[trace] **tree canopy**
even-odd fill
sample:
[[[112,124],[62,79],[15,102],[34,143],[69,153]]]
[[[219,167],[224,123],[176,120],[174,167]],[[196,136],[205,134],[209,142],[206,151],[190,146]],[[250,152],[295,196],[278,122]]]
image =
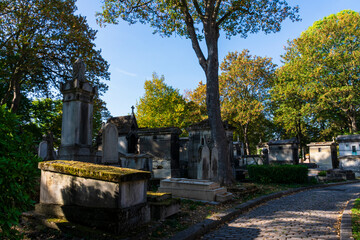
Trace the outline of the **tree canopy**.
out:
[[[218,181],[224,184],[231,184],[233,179],[227,140],[221,117],[219,98],[219,93],[218,70],[219,66],[218,55],[218,39],[220,35],[220,31],[224,32],[229,39],[232,36],[239,35],[245,37],[250,33],[256,33],[260,31],[267,33],[276,32],[280,30],[281,22],[288,17],[294,21],[298,19],[298,8],[289,6],[285,0],[209,0],[201,1],[195,0],[191,1],[181,0],[170,1],[154,0],[149,1],[145,0],[134,1],[130,0],[119,1],[115,0],[104,0],[103,12],[98,14],[100,23],[117,23],[119,18],[132,24],[139,22],[144,24],[148,24],[155,29],[155,33],[158,33],[163,36],[169,36],[174,33],[190,39],[192,43],[192,47],[206,76],[206,94],[207,110],[211,131],[212,139],[219,152],[219,159],[218,174],[213,180]],[[205,38],[207,57],[206,57],[199,41]]]
[[[249,137],[249,132],[250,128],[256,126],[260,129],[261,128],[258,124],[265,115],[265,102],[268,97],[268,92],[273,83],[276,65],[272,63],[272,59],[270,58],[255,56],[250,55],[249,50],[244,50],[240,53],[236,52],[229,53],[222,62],[220,67],[222,71],[220,77],[220,81],[221,110],[224,118],[228,120],[234,127],[236,127],[243,137],[247,153],[250,154]]]
[[[353,133],[358,131],[358,123],[360,104],[360,13],[349,10],[346,10],[333,14],[315,22],[312,26],[302,33],[300,37],[290,42],[286,49],[286,54],[282,56],[284,64],[277,73],[277,81],[272,91],[272,98],[277,107],[275,114],[275,121],[281,124],[288,133],[304,135],[312,132],[313,136],[307,137],[319,140],[328,140],[339,134],[348,132]]]
[[[178,127],[184,130],[187,125],[192,121],[191,118],[190,110],[194,103],[188,103],[185,99],[179,92],[179,90],[167,85],[164,76],[160,77],[154,72],[152,80],[146,80],[144,86],[145,91],[144,96],[140,98],[139,102],[136,106],[137,110],[136,115],[139,127],[147,127],[151,128],[164,127]]]
[[[250,139],[253,147],[261,139],[266,140],[268,131],[267,126],[271,125],[271,121],[266,117],[265,106],[269,96],[268,92],[274,81],[276,65],[272,63],[272,59],[264,57],[252,56],[248,50],[244,50],[240,53],[236,52],[230,52],[224,59],[220,66],[222,72],[219,78],[221,110],[223,118],[236,128],[237,135],[242,137],[246,147],[246,152],[250,154]],[[205,94],[206,85],[200,82],[197,88],[187,93],[188,98],[200,107],[195,108],[195,112],[203,117],[202,109],[206,108]]]
[[[102,93],[108,88],[102,80],[109,80],[108,64],[102,57],[100,51],[95,49],[94,40],[97,32],[89,28],[84,17],[73,14],[76,12],[75,0],[2,0],[0,4],[0,98],[0,104],[7,104],[15,113],[19,108],[21,96],[50,97],[57,94],[60,83],[71,78],[72,64],[77,58],[81,57],[87,65],[87,79],[97,86]]]

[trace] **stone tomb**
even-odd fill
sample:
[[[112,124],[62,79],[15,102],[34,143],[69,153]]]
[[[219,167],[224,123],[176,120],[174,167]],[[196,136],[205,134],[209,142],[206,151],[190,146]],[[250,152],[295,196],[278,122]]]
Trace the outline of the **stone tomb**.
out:
[[[165,192],[172,193],[172,197],[177,197],[190,199],[207,201],[212,202],[214,201],[219,202],[223,202],[232,199],[232,194],[228,192],[226,188],[222,187],[217,183],[206,180],[191,179],[181,178],[172,178],[170,179],[165,179],[160,182],[160,186],[158,190],[160,192]]]
[[[296,138],[291,138],[293,139],[279,140],[273,140],[268,142],[269,152],[268,158],[270,163],[283,164],[298,164],[299,160],[298,153],[298,142]]]
[[[78,223],[116,233],[136,227],[150,220],[150,212],[147,202],[147,182],[150,177],[150,172],[94,164],[82,162],[59,160],[54,161],[42,162],[38,164],[41,172],[40,203],[36,205],[35,209],[38,213],[53,217],[66,218],[68,221]]]
[[[315,163],[321,171],[322,170],[326,170],[336,168],[338,167],[337,150],[337,144],[334,142],[314,142],[307,145],[309,147],[310,159],[310,163]]]
[[[208,120],[204,120],[200,122],[192,125],[187,129],[189,133],[189,142],[187,143],[188,163],[188,177],[194,179],[212,180],[216,180],[218,175],[218,163],[219,155],[218,150],[216,146],[214,146],[214,142],[211,136],[211,132],[210,125]],[[226,133],[228,139],[229,147],[229,155],[230,161],[233,165],[233,144],[232,140],[233,136],[233,127],[229,125],[225,120],[223,123]]]

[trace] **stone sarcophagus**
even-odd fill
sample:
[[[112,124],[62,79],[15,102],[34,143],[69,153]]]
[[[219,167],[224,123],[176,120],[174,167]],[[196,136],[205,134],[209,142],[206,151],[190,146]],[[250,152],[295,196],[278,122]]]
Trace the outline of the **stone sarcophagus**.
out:
[[[151,176],[150,172],[136,170],[74,161],[57,160],[38,163],[41,171],[40,203],[36,205],[36,212],[49,216],[63,217],[70,221],[102,229],[113,232],[119,232],[130,229],[150,220],[150,215],[146,193],[148,180]]]

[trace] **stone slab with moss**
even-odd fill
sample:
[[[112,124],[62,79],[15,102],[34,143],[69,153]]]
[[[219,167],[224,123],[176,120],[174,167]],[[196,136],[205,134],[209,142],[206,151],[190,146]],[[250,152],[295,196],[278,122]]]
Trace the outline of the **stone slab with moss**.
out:
[[[150,212],[147,203],[147,182],[151,175],[150,172],[136,170],[95,164],[83,162],[57,160],[53,161],[43,162],[38,165],[41,171],[40,202],[36,208],[37,212],[50,216],[59,217],[64,217],[71,221],[76,222],[117,232],[130,229],[150,220]],[[99,221],[99,215],[106,216],[107,221],[105,225]],[[111,229],[107,228],[111,225]]]
[[[176,198],[172,198],[172,194],[170,193],[158,192],[147,192],[147,196],[149,207],[150,205],[151,213],[151,218],[157,220],[164,220],[164,219],[177,213],[180,211],[180,199]]]
[[[59,160],[53,161],[45,161],[39,163],[39,169],[49,171],[67,174],[80,177],[89,178],[106,181],[115,182],[120,182],[133,181],[145,179],[149,179],[151,176],[150,172],[132,169],[127,168],[123,168],[111,166],[95,164],[91,163],[75,161]]]

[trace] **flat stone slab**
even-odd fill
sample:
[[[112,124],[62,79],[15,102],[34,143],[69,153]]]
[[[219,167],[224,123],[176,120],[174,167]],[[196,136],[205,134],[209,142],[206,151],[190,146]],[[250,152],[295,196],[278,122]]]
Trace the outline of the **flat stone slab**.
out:
[[[191,179],[179,178],[172,178],[170,179],[166,179],[161,181],[158,191],[163,192],[167,192],[172,193],[173,196],[176,197],[200,200],[209,201],[219,201],[221,202],[226,201],[232,198],[232,194],[227,192],[226,188],[222,187],[217,183],[206,180]]]
[[[70,175],[79,177],[88,178],[110,182],[116,182],[114,183],[122,182],[142,180],[150,179],[151,175],[150,172],[132,169],[103,165],[96,164],[85,162],[72,161],[64,160],[56,160],[54,161],[48,161],[40,162],[38,166],[40,170],[48,171]]]

